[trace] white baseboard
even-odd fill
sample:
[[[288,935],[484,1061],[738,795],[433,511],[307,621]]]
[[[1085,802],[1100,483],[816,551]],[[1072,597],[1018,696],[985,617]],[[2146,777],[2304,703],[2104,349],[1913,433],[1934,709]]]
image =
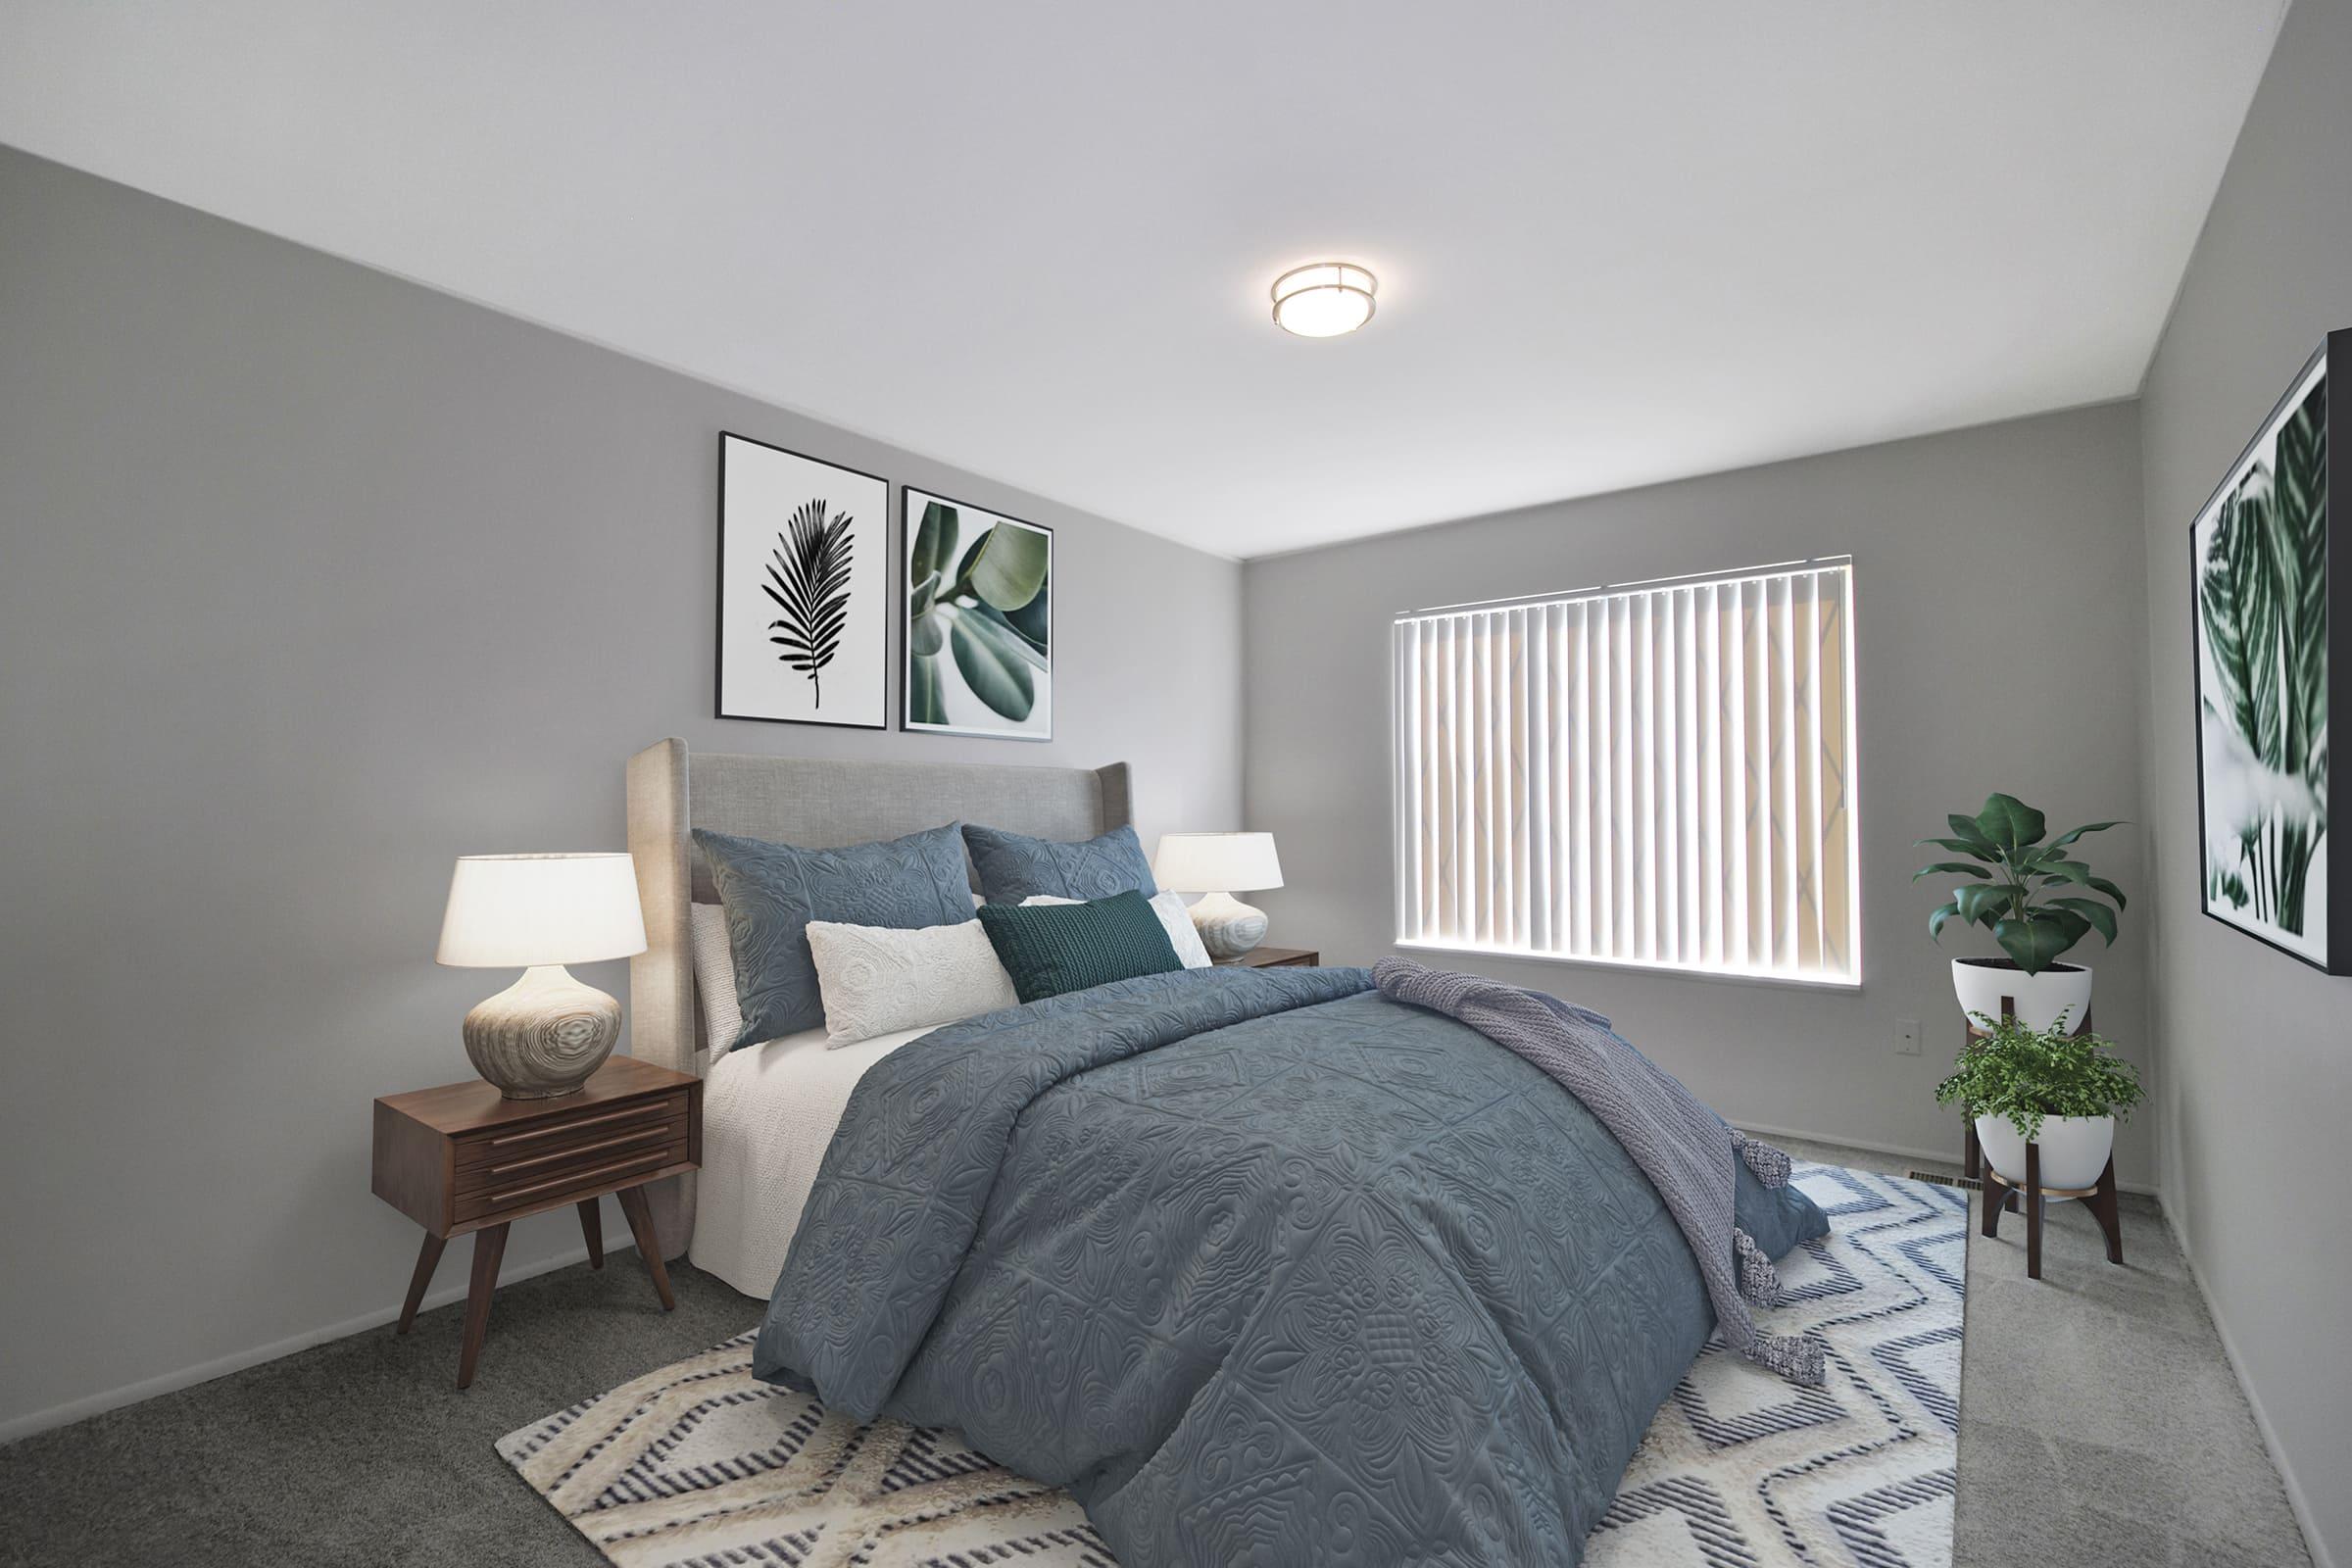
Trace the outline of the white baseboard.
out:
[[[400,1308],[397,1302],[342,1321],[25,1415],[0,1422],[0,1445],[202,1383],[396,1321]],[[502,1286],[585,1261],[587,1253],[584,1243],[528,1265],[501,1273]],[[429,1310],[465,1299],[469,1285],[463,1277],[450,1285],[427,1291],[419,1310]],[[624,1239],[617,1246],[607,1244],[607,1258],[634,1254],[634,1243]]]
[[[2335,1568],[2334,1560],[2322,1537],[2308,1498],[2282,1448],[2274,1426],[2253,1384],[2249,1380],[2232,1333],[2218,1306],[2186,1238],[2168,1208],[2165,1218],[2208,1311],[2231,1370],[2253,1415],[2257,1428],[2316,1568]]]
[[[1741,1130],[1769,1138],[1784,1138],[1838,1145],[1883,1154],[1896,1155],[1948,1165],[1958,1165],[1960,1151],[1951,1148],[1934,1150],[1883,1143],[1836,1134],[1801,1129],[1772,1126],[1742,1120],[1733,1123]],[[2118,1179],[2118,1191],[2161,1199],[2160,1189],[2151,1184]]]

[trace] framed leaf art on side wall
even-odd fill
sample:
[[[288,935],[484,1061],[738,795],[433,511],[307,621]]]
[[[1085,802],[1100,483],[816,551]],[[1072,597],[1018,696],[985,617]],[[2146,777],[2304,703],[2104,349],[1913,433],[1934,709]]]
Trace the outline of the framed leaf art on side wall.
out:
[[[889,573],[887,480],[731,433],[720,436],[719,578],[716,712],[718,717],[887,728]]]
[[[1052,619],[1054,530],[906,486],[902,490],[906,618],[902,722],[906,730],[1045,741],[1052,739],[1054,650]]]
[[[2330,390],[2352,372],[2352,332],[2333,332],[2302,369],[2197,517],[2192,529],[2191,589],[2196,690],[2203,906],[2206,913],[2331,975],[2352,973],[2352,912],[2332,908],[2337,888],[2352,890],[2352,847],[2330,834],[2329,711],[2343,701],[2346,675],[2330,655],[2330,623],[2352,612],[2352,593],[2332,542]]]

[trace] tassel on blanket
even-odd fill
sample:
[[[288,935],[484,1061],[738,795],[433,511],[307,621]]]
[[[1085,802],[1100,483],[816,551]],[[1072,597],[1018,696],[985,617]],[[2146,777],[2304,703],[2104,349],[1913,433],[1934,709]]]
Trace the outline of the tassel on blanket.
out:
[[[1747,1359],[1803,1386],[1819,1387],[1826,1378],[1826,1348],[1818,1335],[1773,1336],[1758,1332],[1743,1351]],[[1764,1308],[1779,1304],[1782,1287],[1775,1264],[1747,1233],[1735,1227],[1733,1232],[1740,1296],[1753,1307]],[[1791,1176],[1791,1162],[1787,1152],[1733,1129],[1736,1150],[1752,1174],[1766,1189],[1786,1188]]]
[[[1825,1346],[1818,1336],[1809,1332],[1799,1336],[1773,1336],[1758,1332],[1742,1350],[1747,1359],[1801,1385],[1817,1387],[1825,1381]],[[1761,1309],[1779,1304],[1781,1286],[1774,1262],[1745,1231],[1735,1228],[1733,1234],[1740,1296],[1750,1304]]]
[[[1789,1155],[1774,1147],[1748,1137],[1733,1128],[1732,1135],[1736,1149],[1753,1175],[1767,1189],[1784,1188],[1790,1179],[1791,1167]]]
[[[1744,1350],[1746,1358],[1797,1384],[1808,1387],[1821,1387],[1826,1381],[1825,1346],[1817,1335],[1808,1333],[1800,1336],[1779,1336],[1757,1335]]]
[[[1774,1262],[1744,1230],[1734,1229],[1734,1246],[1738,1265],[1740,1294],[1749,1304],[1761,1308],[1779,1304],[1781,1287]]]

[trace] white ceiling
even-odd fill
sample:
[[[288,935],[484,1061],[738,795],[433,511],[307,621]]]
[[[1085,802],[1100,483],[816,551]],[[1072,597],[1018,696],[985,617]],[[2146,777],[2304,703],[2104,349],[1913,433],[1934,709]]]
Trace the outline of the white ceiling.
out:
[[[616,0],[227,0],[202,5],[14,0],[0,10],[0,140],[495,306],[1144,528],[1242,557],[2133,393],[2277,30],[2284,0],[1544,0],[1540,3],[798,4]],[[1377,319],[1350,339],[1294,340],[1270,325],[1265,288],[1286,266],[1331,256],[1369,264],[1383,283]]]

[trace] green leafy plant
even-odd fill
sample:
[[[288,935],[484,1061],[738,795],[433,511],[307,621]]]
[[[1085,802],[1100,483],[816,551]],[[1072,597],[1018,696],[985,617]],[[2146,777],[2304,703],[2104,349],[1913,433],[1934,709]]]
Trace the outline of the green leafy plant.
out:
[[[1972,1036],[1959,1054],[1955,1071],[1936,1089],[1938,1104],[1964,1103],[1973,1115],[2004,1117],[2026,1140],[2037,1142],[2044,1117],[2095,1117],[2113,1114],[2122,1120],[2146,1095],[2133,1064],[2115,1055],[2113,1043],[2091,1032],[2069,1036],[2063,1010],[2048,1029],[2034,1029],[2017,1018],[1972,1014],[1984,1033]]]
[[[2045,843],[2046,824],[2043,815],[2009,795],[1994,793],[1975,817],[1954,813],[1947,817],[1952,836],[1917,840],[1969,858],[1936,862],[1919,869],[1913,881],[1936,875],[1960,875],[1975,879],[1954,889],[1952,900],[1932,912],[1928,927],[1935,940],[1953,917],[1987,928],[2003,951],[2028,974],[2041,973],[2093,929],[2110,945],[2117,935],[2117,912],[2128,905],[2123,891],[2067,851],[2086,835],[2120,825],[2117,821],[2094,822],[2071,830]],[[2114,908],[2077,891],[2085,890],[2113,900]]]
[[[908,716],[913,723],[947,724],[942,657],[947,656],[970,692],[997,714],[1015,723],[1028,717],[1036,701],[1036,675],[1049,669],[1051,542],[1046,532],[1002,519],[980,532],[957,558],[960,519],[956,506],[927,501],[909,555]]]
[[[2212,821],[2206,858],[2207,891],[2294,935],[2303,933],[2310,868],[2326,827],[2328,693],[2327,425],[2324,382],[2278,429],[2269,463],[2256,463],[2222,503],[2199,563],[2197,596],[2203,638],[2202,738],[2206,772],[2205,808]],[[2234,845],[2237,862],[2227,864],[2225,845]]]
[[[835,659],[849,612],[854,547],[851,514],[835,514],[828,522],[824,499],[812,499],[794,511],[787,533],[780,533],[761,588],[782,613],[768,624],[770,642],[780,647],[778,658],[790,667],[806,674],[812,684],[812,706],[821,709],[821,671]]]

